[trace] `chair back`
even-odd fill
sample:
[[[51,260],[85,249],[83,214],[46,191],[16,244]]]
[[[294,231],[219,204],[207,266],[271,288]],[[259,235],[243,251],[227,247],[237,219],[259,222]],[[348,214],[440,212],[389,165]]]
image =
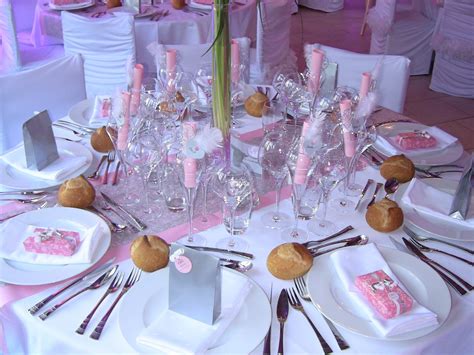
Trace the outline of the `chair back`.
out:
[[[0,73],[15,71],[21,69],[21,62],[17,38],[16,35],[16,30],[12,7],[10,0],[0,0],[0,36],[1,40],[0,53]]]
[[[51,119],[56,120],[65,116],[73,105],[85,99],[86,97],[84,82],[83,62],[80,55],[61,58],[42,66],[38,66],[31,69],[0,76],[0,154],[22,141],[22,126],[24,122],[33,116],[34,111],[48,110]]]
[[[377,66],[381,61],[380,69],[376,81],[376,92],[378,96],[378,104],[395,112],[403,113],[404,106],[410,71],[410,60],[404,56],[362,54],[322,45],[315,45],[323,50],[329,62],[334,62],[338,64],[337,81],[337,86],[348,86],[359,90],[361,82],[361,76],[363,72],[373,71]]]
[[[93,97],[99,94],[114,94],[118,89],[122,90],[127,88],[129,77],[127,71],[127,65],[130,61],[135,62],[135,49],[134,18],[130,15],[122,15],[110,18],[94,19],[62,11],[62,23],[65,55],[81,54],[84,61],[84,68],[87,97]]]
[[[371,44],[370,53],[381,54],[386,53],[388,42],[388,36],[395,18],[396,0],[377,0],[375,6],[370,9],[367,16],[367,22],[372,31],[371,38]]]

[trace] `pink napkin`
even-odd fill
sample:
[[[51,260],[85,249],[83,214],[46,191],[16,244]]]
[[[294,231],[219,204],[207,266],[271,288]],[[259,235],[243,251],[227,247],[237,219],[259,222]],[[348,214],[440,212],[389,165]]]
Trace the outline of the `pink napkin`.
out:
[[[123,117],[124,121],[120,127],[118,131],[117,148],[120,150],[125,150],[127,145],[129,127],[130,125],[130,106],[131,94],[128,92],[122,92]]]
[[[143,76],[144,70],[144,68],[142,64],[136,64],[133,71],[133,83],[131,101],[131,108],[130,106],[131,115],[134,116],[137,114],[138,108],[140,104],[140,93]]]
[[[240,49],[238,41],[232,40],[231,49],[231,70],[232,82],[237,84],[240,80]]]
[[[372,76],[370,72],[364,72],[363,74],[362,72],[362,77],[360,89],[359,93],[360,99],[364,98],[367,94],[369,90],[371,81],[372,80]]]
[[[295,184],[301,185],[305,183],[307,175],[308,170],[311,163],[310,159],[304,151],[303,144],[305,136],[309,128],[309,122],[304,122],[301,135],[300,142],[300,149],[296,163],[295,174],[294,180]]]
[[[311,67],[310,69],[311,75],[309,88],[313,94],[317,93],[319,89],[320,79],[320,74],[323,61],[324,57],[324,51],[317,49],[313,49],[311,55]]]
[[[340,110],[342,118],[343,125],[343,129],[344,147],[346,157],[350,158],[354,156],[356,147],[356,139],[354,135],[348,128],[351,124],[351,101],[347,99],[340,102]]]
[[[197,164],[196,159],[188,157],[184,159],[184,184],[186,188],[195,188],[197,185],[196,173],[197,169]],[[183,138],[184,144],[187,144],[188,140],[193,138],[196,133],[197,126],[196,122],[183,122]]]

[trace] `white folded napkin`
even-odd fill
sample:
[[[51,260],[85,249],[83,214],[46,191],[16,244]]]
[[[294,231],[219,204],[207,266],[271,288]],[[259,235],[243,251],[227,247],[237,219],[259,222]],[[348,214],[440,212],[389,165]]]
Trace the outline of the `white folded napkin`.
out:
[[[111,96],[105,95],[99,95],[95,97],[93,111],[91,116],[89,119],[89,125],[94,127],[101,126],[105,126],[109,120],[112,108],[112,100]]]
[[[402,148],[395,143],[395,137],[388,137],[378,136],[377,141],[378,145],[383,147],[389,155],[394,155],[403,153],[408,157],[416,157],[424,154],[438,152],[443,150],[457,142],[457,138],[442,130],[437,127],[433,126],[426,129],[426,132],[432,136],[437,139],[437,145],[431,148],[427,148],[408,150]]]
[[[432,217],[440,219],[447,223],[451,223],[463,226],[474,227],[474,208],[471,207],[465,220],[460,220],[449,216],[450,209],[454,196],[454,195],[444,191],[442,191],[418,179],[412,179],[408,187],[402,197],[401,201],[404,205],[412,208],[424,214],[428,214]],[[472,197],[474,200],[474,195]]]
[[[222,282],[222,311],[220,316],[212,326],[190,318],[169,310],[164,311],[159,318],[154,321],[151,325],[140,333],[137,338],[137,343],[142,344],[161,351],[182,354],[191,354],[202,353],[211,347],[220,337],[239,312],[249,293],[252,287],[252,283],[244,276],[228,272],[223,275]]]
[[[43,180],[61,181],[67,176],[71,175],[82,168],[87,164],[87,157],[81,156],[78,157],[72,156],[61,150],[61,148],[58,144],[59,159],[53,162],[41,171],[27,168],[25,154],[23,145],[20,146],[8,152],[0,157],[5,163],[11,166],[15,169],[21,172]]]
[[[372,243],[366,245],[353,248],[345,248],[331,254],[330,258],[341,281],[345,290],[352,296],[351,298],[355,304],[367,317],[382,336],[393,336],[413,331],[438,324],[437,315],[419,304],[413,299],[412,309],[408,312],[390,319],[385,319],[379,316],[356,287],[355,280],[357,276],[364,275],[378,270],[382,270],[409,295],[407,290],[400,282],[392,271],[375,245]]]
[[[0,234],[6,238],[0,238],[0,257],[6,259],[25,263],[53,265],[91,263],[100,240],[98,236],[101,225],[97,224],[88,228],[80,227],[74,231],[79,232],[81,241],[74,254],[70,256],[43,254],[30,252],[26,251],[23,242],[27,237],[34,235],[33,230],[37,227],[46,227],[44,226],[33,226],[14,219],[12,219],[0,225]],[[67,229],[65,228],[57,228],[60,229]]]

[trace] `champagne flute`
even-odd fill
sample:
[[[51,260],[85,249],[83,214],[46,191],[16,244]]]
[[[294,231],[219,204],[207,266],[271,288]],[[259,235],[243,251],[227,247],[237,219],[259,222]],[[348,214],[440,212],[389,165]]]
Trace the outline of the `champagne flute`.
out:
[[[274,178],[276,186],[276,210],[267,212],[263,215],[261,220],[265,227],[276,229],[281,229],[290,226],[290,216],[284,213],[279,210],[282,185],[288,173],[288,168],[286,163],[288,151],[291,145],[291,140],[288,136],[287,132],[284,131],[280,132],[274,131],[265,135],[260,146],[258,157],[260,164],[264,170],[270,173]]]

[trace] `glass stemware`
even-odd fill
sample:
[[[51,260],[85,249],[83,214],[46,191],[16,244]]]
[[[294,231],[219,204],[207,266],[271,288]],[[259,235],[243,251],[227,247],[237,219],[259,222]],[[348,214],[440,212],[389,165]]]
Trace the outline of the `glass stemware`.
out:
[[[281,229],[290,226],[290,218],[287,214],[281,213],[279,209],[281,192],[282,186],[288,173],[288,168],[286,164],[288,151],[291,145],[291,141],[286,131],[280,132],[274,131],[265,135],[260,146],[258,156],[260,164],[264,170],[270,173],[274,177],[276,188],[276,207],[275,211],[269,211],[262,216],[262,221],[265,227],[276,229]]]
[[[245,240],[235,237],[235,219],[239,205],[250,203],[250,206],[253,206],[253,193],[252,180],[250,174],[244,166],[240,168],[226,166],[218,171],[212,181],[212,185],[215,192],[224,202],[224,207],[228,216],[228,230],[231,236],[217,241],[216,246],[222,248],[244,250],[248,249],[248,244]]]
[[[284,128],[285,120],[283,115],[284,113],[284,109],[283,105],[279,102],[275,101],[266,101],[263,107],[262,114],[261,122],[262,120],[262,127],[264,134],[266,134],[273,130],[279,131]]]
[[[203,203],[203,208],[201,221],[207,224],[208,220],[208,188],[211,180],[214,175],[222,166],[224,159],[224,153],[223,149],[216,149],[211,153],[205,155],[204,160],[204,166],[201,181],[202,179]]]
[[[210,117],[212,112],[211,108],[212,88],[213,79],[212,72],[212,65],[208,63],[204,63],[206,64],[201,65],[197,72],[196,71],[195,80],[197,85],[201,90],[205,97],[206,102],[206,106],[208,114]]]

